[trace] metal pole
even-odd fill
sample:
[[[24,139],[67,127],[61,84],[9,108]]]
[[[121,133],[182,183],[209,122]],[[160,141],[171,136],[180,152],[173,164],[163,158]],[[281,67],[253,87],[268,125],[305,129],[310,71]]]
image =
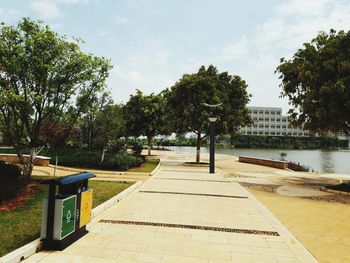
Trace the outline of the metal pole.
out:
[[[209,173],[215,173],[215,122],[210,122],[210,166]]]

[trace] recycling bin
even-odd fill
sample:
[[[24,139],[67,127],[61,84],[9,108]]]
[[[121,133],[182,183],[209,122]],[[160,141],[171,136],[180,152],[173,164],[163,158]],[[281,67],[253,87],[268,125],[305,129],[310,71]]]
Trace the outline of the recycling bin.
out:
[[[43,242],[43,249],[48,250],[62,250],[89,232],[86,229],[86,224],[91,221],[92,203],[92,198],[93,190],[88,187],[88,180],[96,175],[86,172],[60,178],[45,181],[42,183],[49,185],[49,194],[48,198],[43,200],[42,224],[41,229],[41,238]]]

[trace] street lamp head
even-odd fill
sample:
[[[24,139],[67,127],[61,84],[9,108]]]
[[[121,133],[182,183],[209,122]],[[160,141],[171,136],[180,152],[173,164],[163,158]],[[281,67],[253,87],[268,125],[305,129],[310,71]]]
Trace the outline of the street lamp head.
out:
[[[214,117],[210,117],[208,118],[210,122],[214,122],[219,118]]]

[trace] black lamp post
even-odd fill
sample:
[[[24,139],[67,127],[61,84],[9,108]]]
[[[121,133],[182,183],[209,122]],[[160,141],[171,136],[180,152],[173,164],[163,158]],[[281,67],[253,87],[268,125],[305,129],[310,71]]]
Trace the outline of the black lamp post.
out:
[[[217,119],[218,118],[212,117],[210,119],[209,117],[210,125],[210,158],[209,173],[215,173],[215,123]]]

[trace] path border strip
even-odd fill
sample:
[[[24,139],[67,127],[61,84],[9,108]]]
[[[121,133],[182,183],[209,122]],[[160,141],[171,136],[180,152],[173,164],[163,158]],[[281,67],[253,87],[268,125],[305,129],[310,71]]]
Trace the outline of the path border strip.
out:
[[[212,194],[194,193],[177,192],[159,191],[158,191],[140,190],[139,189],[139,193],[143,193],[160,194],[166,194],[183,195],[199,196],[214,197],[232,198],[243,199],[248,199],[248,197],[246,196],[236,196],[224,195]]]
[[[152,226],[175,228],[192,229],[208,231],[223,232],[237,233],[244,234],[262,235],[275,236],[280,236],[279,232],[273,231],[260,230],[246,229],[228,228],[207,226],[191,225],[177,224],[165,223],[149,222],[139,221],[117,220],[109,220],[103,219],[99,221],[100,223],[115,224],[135,225]]]
[[[230,181],[217,180],[201,179],[193,179],[177,178],[167,178],[161,177],[163,178],[154,178],[158,180],[158,179],[165,180],[175,180],[192,181],[199,181],[208,182],[225,183],[233,183]]]

